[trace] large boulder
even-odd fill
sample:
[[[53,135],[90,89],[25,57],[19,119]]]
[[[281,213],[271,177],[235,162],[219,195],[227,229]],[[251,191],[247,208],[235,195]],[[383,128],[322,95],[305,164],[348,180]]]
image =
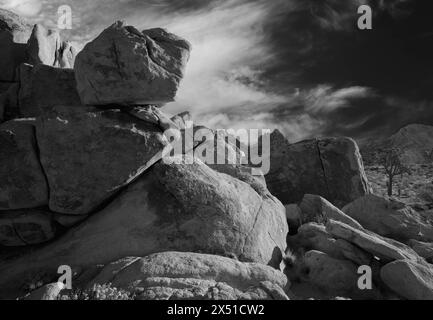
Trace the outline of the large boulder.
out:
[[[52,107],[57,106],[75,106],[81,104],[76,88],[76,84],[75,80],[74,71],[70,69],[64,69],[40,64],[34,67],[23,63],[20,67],[20,79],[19,102],[19,108],[21,116],[26,117],[37,117],[43,114],[44,110],[48,110]]]
[[[50,66],[66,68],[73,68],[76,52],[75,48],[68,42],[62,40],[60,34],[57,30],[47,29],[43,26],[39,24],[36,24],[28,41],[27,53],[28,57],[28,63],[32,65],[45,64]]]
[[[343,212],[337,208],[328,201],[320,196],[314,195],[306,194],[299,205],[302,213],[301,215],[303,223],[312,222],[325,222],[329,219],[340,221],[358,229],[362,229],[362,226],[354,219],[347,215]]]
[[[428,265],[421,264],[408,260],[397,260],[382,267],[380,274],[383,281],[388,287],[403,297],[412,300],[433,300],[433,269]]]
[[[32,208],[48,204],[48,188],[46,179],[37,155],[37,147],[35,137],[35,131],[33,126],[19,121],[10,121],[0,125],[0,210],[4,210],[28,208]]]
[[[111,262],[126,256],[144,256],[152,253],[173,250],[218,254],[237,258],[241,261],[261,263],[279,267],[286,244],[286,237],[288,230],[283,206],[277,199],[271,196],[262,197],[246,183],[227,175],[215,172],[200,161],[191,164],[181,163],[168,165],[160,162],[142,176],[102,211],[88,218],[85,222],[72,229],[56,241],[22,258],[7,261],[0,264],[0,294],[12,294],[12,290],[24,275],[47,273],[55,275],[57,267],[62,264],[80,267],[87,267]]]
[[[326,231],[336,238],[345,240],[359,247],[377,257],[383,262],[390,262],[396,260],[400,260],[404,259],[422,263],[424,262],[422,258],[417,255],[416,252],[406,245],[394,240],[386,238],[369,231],[356,229],[339,221],[329,220],[326,225]]]
[[[174,100],[179,84],[182,79],[191,48],[188,42],[162,29],[152,29],[141,32],[131,26],[125,26],[123,22],[116,22],[105,30],[95,39],[86,45],[77,56],[74,68],[76,73],[77,87],[83,104],[90,105],[101,105],[112,104],[135,105],[155,104],[160,105]]]
[[[416,211],[400,202],[374,195],[367,195],[358,199],[344,207],[343,211],[348,215],[360,222],[365,228],[383,236],[403,241],[414,239],[422,241],[433,241],[433,219],[427,215]]]
[[[325,291],[326,294],[334,297],[339,296],[344,296],[344,297],[356,295],[361,293],[357,286],[358,280],[357,267],[353,262],[333,258],[322,252],[313,250],[306,253],[303,261],[308,271],[308,281],[319,289]]]
[[[100,206],[118,191],[133,180],[160,159],[166,141],[159,127],[131,116],[118,110],[100,110],[90,107],[55,107],[38,119],[36,127],[37,137],[40,150],[40,159],[48,180],[50,191],[49,208],[56,212],[70,214],[88,214]]]
[[[26,45],[31,33],[31,26],[25,21],[17,15],[7,10],[0,9],[0,44],[1,42],[0,51],[0,81],[4,82],[9,82],[16,81],[16,69],[20,64],[25,62],[27,58],[26,55]]]
[[[149,255],[143,258],[126,258],[106,265],[96,277],[89,283],[88,287],[99,284],[111,283],[114,287],[128,291],[136,294],[136,299],[155,300],[185,299],[204,300],[247,300],[266,299],[277,300],[288,299],[284,291],[287,285],[287,279],[283,273],[268,266],[256,263],[243,263],[226,257],[204,254],[184,252],[163,252]]]
[[[269,190],[285,204],[300,202],[305,194],[313,194],[322,196],[336,206],[341,207],[354,200],[370,192],[361,157],[356,142],[349,138],[322,138],[304,141],[294,144],[270,142],[270,170],[266,177]]]

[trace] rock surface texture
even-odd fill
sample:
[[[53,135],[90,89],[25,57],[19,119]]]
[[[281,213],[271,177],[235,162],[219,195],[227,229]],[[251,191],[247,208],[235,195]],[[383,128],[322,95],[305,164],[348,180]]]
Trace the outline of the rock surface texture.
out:
[[[289,300],[283,289],[287,286],[287,279],[284,274],[270,267],[256,263],[244,263],[224,257],[204,254],[176,252],[166,252],[149,255],[143,258],[126,258],[107,265],[102,270],[88,285],[111,283],[114,287],[123,289],[137,294],[137,299],[150,300],[259,300],[265,299],[272,300]]]
[[[76,90],[76,84],[73,70],[57,68],[41,64],[34,67],[23,63],[20,67],[20,75],[19,102],[18,100],[20,117],[36,117],[41,116],[44,112],[55,106],[78,106],[81,104],[80,99]]]
[[[16,121],[10,121],[0,125],[0,210],[8,210],[15,209],[32,208],[48,204],[48,190],[47,181],[38,158],[34,127],[30,125]]]
[[[132,181],[139,175],[161,158],[161,154],[166,142],[158,126],[142,121],[118,110],[98,110],[94,108],[82,107],[56,107],[39,119],[36,126],[37,138],[39,144],[41,161],[50,187],[50,196],[49,205],[51,210],[61,213],[72,214],[88,214],[106,201],[118,190]]]

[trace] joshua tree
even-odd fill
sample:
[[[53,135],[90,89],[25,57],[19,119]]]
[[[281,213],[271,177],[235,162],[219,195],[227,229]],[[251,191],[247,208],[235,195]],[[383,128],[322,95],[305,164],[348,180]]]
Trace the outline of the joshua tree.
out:
[[[402,163],[400,156],[401,153],[399,149],[392,148],[394,149],[387,149],[379,151],[377,156],[380,164],[384,167],[386,174],[388,178],[387,187],[389,196],[392,196],[393,192],[393,187],[394,177],[400,174],[402,178],[404,174],[411,174],[410,169]]]

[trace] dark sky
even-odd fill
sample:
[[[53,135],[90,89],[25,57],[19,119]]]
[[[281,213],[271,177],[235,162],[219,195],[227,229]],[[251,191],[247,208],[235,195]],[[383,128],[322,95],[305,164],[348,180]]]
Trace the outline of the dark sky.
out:
[[[178,0],[174,1],[164,0],[0,0],[0,6],[25,15],[32,21],[55,26],[57,6],[68,3],[73,11],[73,29],[65,34],[80,48],[115,20],[121,19],[140,28],[161,26],[190,40],[194,46],[186,76],[179,91],[177,101],[164,108],[171,113],[190,110],[196,120],[215,128],[279,128],[292,141],[313,136],[330,135],[347,135],[359,139],[388,135],[409,123],[433,124],[433,0]],[[357,27],[358,7],[363,4],[369,4],[373,11],[373,29],[360,31]]]

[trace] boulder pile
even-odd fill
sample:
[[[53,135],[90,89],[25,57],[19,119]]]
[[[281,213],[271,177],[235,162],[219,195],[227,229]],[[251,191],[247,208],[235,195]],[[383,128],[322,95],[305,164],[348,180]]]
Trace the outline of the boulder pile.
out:
[[[40,25],[32,27],[13,13],[0,10],[0,214],[0,298],[56,299],[101,286],[116,287],[116,297],[132,297],[136,299],[329,299],[339,297],[358,299],[429,299],[433,297],[433,269],[429,263],[433,258],[433,224],[428,217],[394,202],[371,195],[356,142],[348,138],[322,138],[291,144],[278,131],[272,135],[270,152],[271,170],[264,176],[251,175],[252,168],[244,163],[211,164],[191,156],[190,150],[212,150],[206,157],[214,160],[224,150],[225,159],[245,157],[241,149],[218,132],[202,126],[190,126],[191,115],[187,112],[171,117],[162,110],[164,104],[174,100],[189,58],[191,46],[187,41],[163,29],[158,28],[141,31],[122,22],[112,24],[78,53],[56,30],[48,30]],[[178,132],[174,139],[185,143],[167,159],[166,147],[172,142],[165,133],[172,129]],[[59,267],[71,269],[72,290],[59,281]],[[367,289],[360,285],[360,267],[371,269],[371,285]],[[196,131],[203,132],[203,139],[195,139]]]

